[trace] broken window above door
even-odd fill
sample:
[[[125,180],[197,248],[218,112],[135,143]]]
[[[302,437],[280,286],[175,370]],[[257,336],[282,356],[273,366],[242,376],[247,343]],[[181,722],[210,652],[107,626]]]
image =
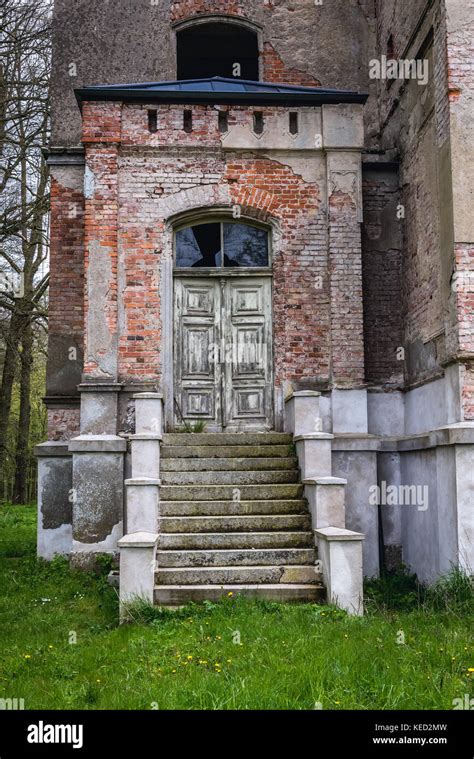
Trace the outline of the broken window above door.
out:
[[[175,259],[177,268],[198,268],[267,267],[269,263],[268,232],[260,227],[240,223],[224,222],[198,224],[186,227],[177,231],[175,237]]]

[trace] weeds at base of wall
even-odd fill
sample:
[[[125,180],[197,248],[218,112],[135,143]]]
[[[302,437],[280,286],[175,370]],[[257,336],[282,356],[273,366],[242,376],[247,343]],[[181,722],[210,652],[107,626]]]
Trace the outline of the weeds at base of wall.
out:
[[[394,572],[387,572],[377,579],[366,580],[364,590],[366,613],[424,610],[428,612],[441,612],[464,613],[471,611],[474,597],[474,588],[471,575],[454,566],[450,573],[440,578],[432,586],[427,586],[420,583],[415,575],[410,573],[407,567],[403,566]]]

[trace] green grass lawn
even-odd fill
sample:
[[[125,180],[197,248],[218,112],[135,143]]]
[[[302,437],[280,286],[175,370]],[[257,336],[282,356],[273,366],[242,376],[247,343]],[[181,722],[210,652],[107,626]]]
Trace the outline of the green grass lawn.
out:
[[[106,584],[106,574],[99,576],[70,570],[66,561],[38,562],[35,557],[35,507],[0,507],[0,698],[24,698],[26,709],[385,709],[452,709],[453,699],[473,694],[472,599],[461,581],[461,589],[428,595],[415,590],[410,578],[369,584],[369,610],[364,618],[350,618],[339,610],[317,605],[283,605],[230,598],[218,604],[193,605],[175,612],[136,608],[134,624],[118,626],[117,592]]]

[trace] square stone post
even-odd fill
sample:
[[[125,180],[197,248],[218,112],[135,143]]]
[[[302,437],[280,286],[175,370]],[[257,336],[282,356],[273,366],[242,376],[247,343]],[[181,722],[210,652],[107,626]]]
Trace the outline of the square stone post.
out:
[[[69,441],[69,450],[73,455],[73,561],[77,566],[88,567],[93,563],[94,554],[102,552],[113,553],[117,550],[118,539],[123,536],[123,503],[124,457],[126,449],[126,440],[116,435],[83,435]]]
[[[319,400],[321,393],[314,391],[300,391],[292,392],[285,400],[285,430],[296,436],[304,435],[322,431],[322,422],[320,414]]]
[[[37,555],[44,559],[51,560],[56,554],[65,555],[70,554],[72,549],[72,457],[68,450],[68,441],[48,441],[35,447],[35,454],[38,458],[38,517],[37,540]]]
[[[308,479],[303,481],[305,488],[305,495],[308,501],[312,520],[313,529],[331,527],[345,528],[345,489],[347,484],[347,480],[333,477]]]
[[[347,611],[351,615],[363,616],[363,577],[362,554],[362,542],[365,538],[362,534],[334,527],[328,527],[316,530],[318,554],[322,566],[324,583],[327,590],[328,602]]]
[[[125,605],[139,599],[152,604],[154,593],[154,572],[157,541],[158,537],[156,533],[142,531],[127,535],[119,540],[120,556],[120,589],[119,593],[121,610],[121,617],[123,622],[126,612]]]

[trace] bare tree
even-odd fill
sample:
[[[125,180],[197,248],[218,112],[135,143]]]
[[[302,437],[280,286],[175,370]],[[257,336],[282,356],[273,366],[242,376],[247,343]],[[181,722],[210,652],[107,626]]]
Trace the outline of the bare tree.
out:
[[[4,342],[3,366],[0,390],[0,472],[4,467],[7,456],[15,459],[15,478],[14,501],[26,502],[26,478],[29,450],[31,373],[34,359],[35,324],[45,322],[45,295],[48,283],[46,265],[48,256],[47,225],[49,206],[49,187],[47,169],[43,154],[49,138],[49,93],[51,46],[51,0],[1,0],[0,11],[0,307],[3,311],[1,322]],[[9,446],[7,433],[10,417],[13,389],[16,377],[20,387],[20,410],[14,452]]]

